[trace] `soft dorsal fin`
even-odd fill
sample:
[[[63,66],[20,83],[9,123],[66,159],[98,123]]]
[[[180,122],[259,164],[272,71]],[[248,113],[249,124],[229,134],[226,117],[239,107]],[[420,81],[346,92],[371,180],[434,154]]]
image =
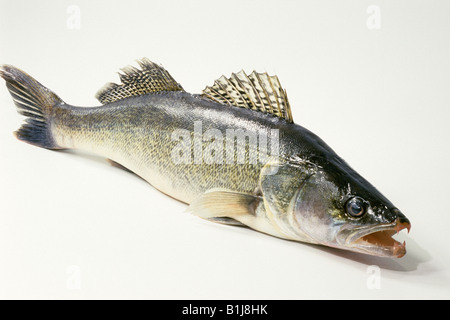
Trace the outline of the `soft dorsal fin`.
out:
[[[248,76],[242,69],[239,73],[233,73],[229,79],[223,76],[216,80],[211,87],[206,87],[201,95],[217,102],[230,105],[272,114],[278,117],[285,119],[289,122],[293,122],[292,114],[286,92],[281,86],[280,82],[277,76],[270,76],[266,73],[258,73],[254,71]]]
[[[104,104],[120,100],[125,98],[142,95],[150,93],[166,91],[184,91],[180,84],[176,82],[168,72],[163,67],[152,62],[146,58],[137,61],[142,70],[140,70],[131,66],[126,67],[120,70],[124,73],[119,73],[121,84],[109,83],[97,92],[96,97],[102,104]]]

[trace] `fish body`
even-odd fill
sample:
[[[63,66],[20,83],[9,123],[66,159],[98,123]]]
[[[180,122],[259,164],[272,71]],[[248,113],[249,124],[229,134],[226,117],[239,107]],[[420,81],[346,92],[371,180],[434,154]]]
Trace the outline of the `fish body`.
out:
[[[278,78],[254,72],[248,76],[242,71],[228,79],[223,76],[199,95],[188,93],[161,67],[144,58],[140,63],[141,69],[127,67],[121,75],[122,84],[108,84],[98,92],[97,97],[103,105],[95,107],[78,107],[67,104],[56,95],[24,72],[12,66],[2,66],[0,70],[19,112],[28,117],[25,124],[15,134],[20,140],[49,149],[77,149],[91,152],[109,159],[143,178],[160,191],[188,204],[191,213],[212,221],[235,225],[243,225],[280,238],[318,244],[380,256],[401,257],[406,253],[405,246],[391,238],[394,233],[411,227],[409,221],[393,204],[335,153],[323,140],[305,128],[294,123],[285,91],[281,87]]]

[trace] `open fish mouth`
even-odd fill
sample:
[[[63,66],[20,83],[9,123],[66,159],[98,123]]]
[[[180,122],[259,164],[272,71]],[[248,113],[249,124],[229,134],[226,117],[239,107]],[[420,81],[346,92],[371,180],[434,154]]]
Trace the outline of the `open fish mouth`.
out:
[[[346,246],[351,250],[378,256],[402,258],[406,253],[406,242],[402,243],[392,238],[402,230],[407,229],[408,234],[411,226],[407,219],[402,219],[398,218],[389,224],[380,225],[369,229],[358,230],[350,234],[345,241]]]

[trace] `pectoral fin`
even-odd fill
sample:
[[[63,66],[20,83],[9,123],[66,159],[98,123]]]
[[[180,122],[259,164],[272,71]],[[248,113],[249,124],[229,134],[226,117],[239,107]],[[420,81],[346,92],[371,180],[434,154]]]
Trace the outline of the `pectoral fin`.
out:
[[[188,212],[208,220],[231,225],[246,226],[258,231],[281,238],[288,238],[277,229],[267,217],[264,204],[263,197],[255,194],[241,193],[229,190],[213,189],[203,194],[188,207]]]
[[[256,219],[256,208],[261,200],[261,197],[252,194],[240,193],[228,190],[220,189],[214,189],[206,192],[190,204],[187,211],[202,218],[216,222],[234,225],[247,226],[252,227],[252,221]]]

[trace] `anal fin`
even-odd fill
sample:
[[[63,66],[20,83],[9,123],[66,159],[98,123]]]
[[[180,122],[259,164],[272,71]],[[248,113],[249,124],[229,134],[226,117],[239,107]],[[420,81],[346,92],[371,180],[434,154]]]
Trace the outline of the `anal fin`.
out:
[[[117,162],[113,160],[109,159],[106,159],[108,163],[109,163],[113,166],[121,169],[131,173],[135,173],[134,172]]]

